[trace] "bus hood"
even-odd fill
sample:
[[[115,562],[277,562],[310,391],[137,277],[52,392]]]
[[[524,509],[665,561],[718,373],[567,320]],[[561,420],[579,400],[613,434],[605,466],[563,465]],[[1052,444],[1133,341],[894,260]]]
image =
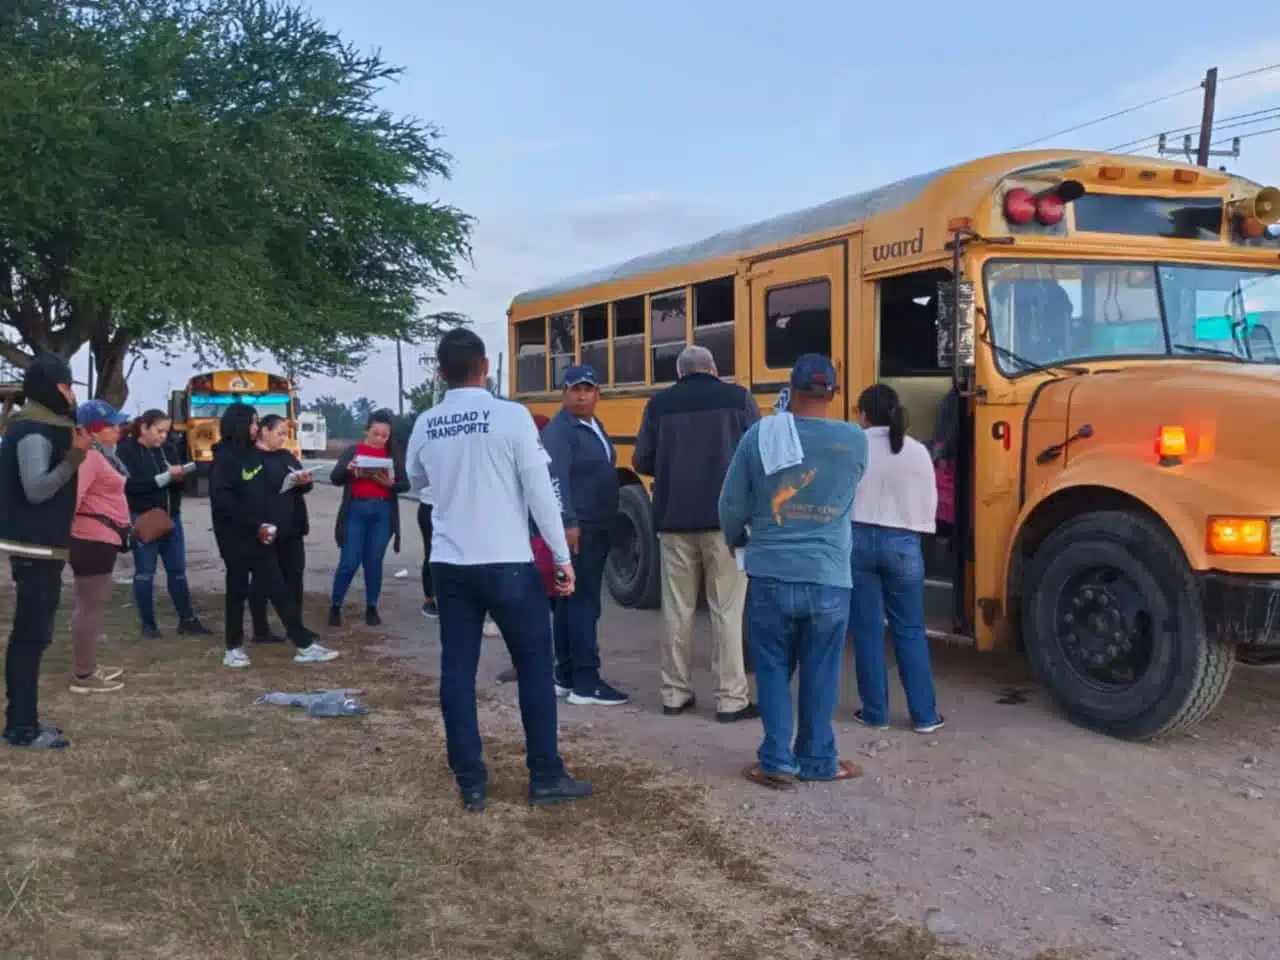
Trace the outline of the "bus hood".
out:
[[[1236,508],[1220,503],[1218,509],[1256,509],[1265,504],[1280,515],[1280,366],[1226,362],[1186,362],[1135,366],[1073,378],[1067,412],[1067,437],[1073,437],[1065,452],[1065,462],[1080,465],[1084,459],[1107,454],[1128,460],[1138,458],[1155,466],[1160,460],[1158,441],[1163,431],[1175,435],[1180,427],[1187,440],[1180,471],[1210,487],[1233,491]]]

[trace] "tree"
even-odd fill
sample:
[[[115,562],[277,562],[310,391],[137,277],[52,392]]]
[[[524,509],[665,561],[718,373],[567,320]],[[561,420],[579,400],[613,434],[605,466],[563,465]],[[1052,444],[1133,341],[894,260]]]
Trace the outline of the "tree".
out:
[[[187,345],[203,363],[241,364],[252,351],[268,351],[297,376],[349,374],[361,364],[375,339],[419,342],[462,318],[426,312],[426,303],[453,282],[469,255],[470,217],[431,196],[431,186],[452,172],[437,129],[414,118],[397,118],[376,106],[378,92],[401,73],[375,55],[358,52],[291,0],[5,0],[0,9],[0,356],[21,369],[40,351],[69,356],[89,344],[102,397],[123,403],[130,356]]]

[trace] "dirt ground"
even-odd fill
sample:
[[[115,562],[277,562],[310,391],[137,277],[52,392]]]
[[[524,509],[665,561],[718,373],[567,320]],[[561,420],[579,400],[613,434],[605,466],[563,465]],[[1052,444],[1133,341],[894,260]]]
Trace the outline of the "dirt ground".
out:
[[[862,730],[851,719],[855,699],[848,696],[837,725],[842,751],[868,770],[862,780],[773,795],[740,781],[737,773],[759,744],[757,724],[717,725],[711,718],[708,643],[700,651],[701,714],[670,719],[661,715],[657,673],[658,613],[620,609],[608,604],[601,632],[606,678],[634,695],[632,705],[619,708],[563,708],[562,728],[609,751],[620,762],[642,761],[696,779],[717,824],[737,831],[745,848],[761,844],[783,857],[772,870],[824,900],[874,895],[901,921],[925,924],[942,942],[994,957],[1027,957],[1050,947],[1083,956],[1225,960],[1280,957],[1280,715],[1280,671],[1240,667],[1222,708],[1191,737],[1150,746],[1112,741],[1071,726],[1053,711],[1017,661],[983,658],[965,650],[935,650],[940,700],[949,726],[936,736],[920,737],[900,728],[884,734]],[[415,505],[403,504],[404,553],[388,556],[383,616],[406,664],[428,676],[438,669],[438,630],[419,615],[421,546],[414,530]],[[314,530],[308,587],[325,591],[335,559],[330,532],[337,499],[330,490],[312,495]],[[489,730],[515,730],[514,690],[493,681],[509,661],[496,640],[483,659],[481,685],[493,694]],[[194,577],[212,586],[219,576],[201,503],[189,505],[187,529]],[[358,582],[351,595],[353,611],[362,593]]]

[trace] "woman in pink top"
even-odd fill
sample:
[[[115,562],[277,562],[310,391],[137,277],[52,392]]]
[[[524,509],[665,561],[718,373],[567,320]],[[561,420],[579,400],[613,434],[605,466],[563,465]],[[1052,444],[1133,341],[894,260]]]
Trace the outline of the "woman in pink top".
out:
[[[129,419],[103,400],[92,400],[77,408],[77,422],[92,436],[93,444],[79,470],[76,513],[72,523],[69,561],[74,577],[74,606],[71,626],[74,668],[70,689],[73,693],[86,694],[121,690],[123,670],[98,665],[96,657],[101,618],[111,583],[111,572],[132,523],[124,488],[128,473],[114,452],[120,426]]]

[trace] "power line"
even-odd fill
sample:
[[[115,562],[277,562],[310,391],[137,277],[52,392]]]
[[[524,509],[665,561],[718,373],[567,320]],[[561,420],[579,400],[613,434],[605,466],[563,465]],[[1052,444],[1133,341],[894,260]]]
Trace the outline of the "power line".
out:
[[[1219,145],[1224,143],[1228,143],[1235,139],[1241,140],[1274,133],[1280,132],[1280,126],[1257,131],[1252,131],[1233,137],[1214,142],[1214,145]]]
[[[1010,149],[1017,150],[1032,146],[1072,133],[1185,96],[1189,94],[1199,92],[1202,88],[1201,83],[1089,120],[1019,144]],[[1280,62],[1224,77],[1219,79],[1219,84],[1250,77],[1280,69]]]
[[[1280,111],[1280,105],[1225,117],[1214,126],[1222,128],[1230,128],[1270,119],[1272,114]],[[1161,131],[1107,148],[1106,152],[1119,152],[1157,140],[1161,134],[1171,136],[1194,132],[1198,129],[1199,123]],[[1252,120],[1247,118],[1257,118]]]

